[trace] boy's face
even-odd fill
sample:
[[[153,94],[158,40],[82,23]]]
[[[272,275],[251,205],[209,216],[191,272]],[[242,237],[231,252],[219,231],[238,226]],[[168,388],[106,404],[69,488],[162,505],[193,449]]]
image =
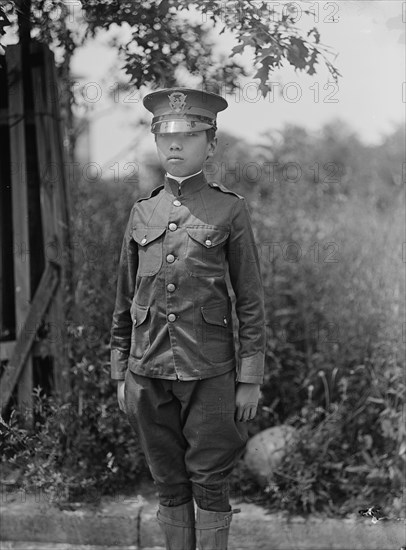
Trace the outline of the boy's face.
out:
[[[156,134],[156,143],[159,159],[162,166],[166,171],[175,176],[182,177],[194,174],[202,169],[203,164],[207,158],[213,156],[216,146],[216,138],[209,142],[207,138],[206,131],[195,132],[164,134]]]

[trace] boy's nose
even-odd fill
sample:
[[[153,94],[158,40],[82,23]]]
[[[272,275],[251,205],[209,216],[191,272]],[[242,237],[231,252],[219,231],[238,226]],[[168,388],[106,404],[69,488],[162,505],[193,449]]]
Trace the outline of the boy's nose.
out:
[[[170,150],[180,150],[182,147],[180,142],[174,140],[170,145]]]

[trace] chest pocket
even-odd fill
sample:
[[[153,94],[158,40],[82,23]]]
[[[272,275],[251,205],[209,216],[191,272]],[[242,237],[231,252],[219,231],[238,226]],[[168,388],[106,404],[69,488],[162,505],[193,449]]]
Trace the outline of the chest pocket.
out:
[[[229,235],[229,230],[225,227],[209,225],[203,225],[199,226],[195,226],[185,227],[188,235],[185,262],[186,268],[189,274],[193,276],[219,276],[224,274],[226,268],[224,247]]]
[[[156,274],[159,270],[162,264],[163,250],[163,236],[167,228],[160,226],[156,227],[138,226],[132,230],[132,238],[138,243],[138,256],[139,262],[137,274],[139,276],[151,276]]]

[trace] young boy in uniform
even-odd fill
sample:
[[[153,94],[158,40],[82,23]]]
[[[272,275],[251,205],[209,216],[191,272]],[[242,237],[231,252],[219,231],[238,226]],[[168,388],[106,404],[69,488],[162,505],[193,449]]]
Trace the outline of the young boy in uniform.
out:
[[[263,295],[258,257],[247,206],[243,197],[217,183],[208,183],[202,170],[205,160],[213,156],[216,145],[216,114],[227,107],[227,103],[220,95],[191,89],[177,88],[152,92],[144,98],[144,105],[153,115],[152,127],[161,164],[166,171],[164,183],[152,191],[149,197],[137,200],[132,209],[124,237],[119,265],[116,301],[111,334],[111,377],[118,381],[117,391],[119,406],[127,415],[138,436],[159,495],[158,521],[163,531],[167,550],[195,550],[197,542],[199,550],[226,550],[232,513],[229,500],[228,477],[245,448],[247,437],[247,422],[255,417],[263,375],[265,334]],[[228,276],[235,294],[239,341],[237,362],[235,355],[230,298],[226,282]]]

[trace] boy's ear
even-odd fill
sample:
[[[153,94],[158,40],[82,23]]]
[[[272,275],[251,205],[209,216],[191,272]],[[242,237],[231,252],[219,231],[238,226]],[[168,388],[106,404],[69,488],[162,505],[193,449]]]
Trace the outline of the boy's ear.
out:
[[[217,137],[215,137],[209,141],[209,146],[207,158],[212,157],[217,147]]]

